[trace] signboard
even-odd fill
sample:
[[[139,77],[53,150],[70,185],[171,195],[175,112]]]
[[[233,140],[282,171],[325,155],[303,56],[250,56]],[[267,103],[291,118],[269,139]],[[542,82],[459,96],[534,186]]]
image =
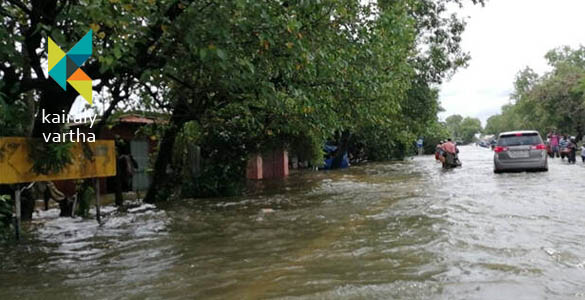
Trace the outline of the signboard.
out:
[[[115,144],[113,140],[96,140],[95,142],[81,143],[74,143],[71,149],[72,162],[57,173],[41,174],[36,174],[32,169],[32,163],[29,157],[29,139],[20,137],[0,137],[0,184],[8,184],[30,182],[90,178],[116,176],[116,159]],[[92,155],[87,155],[88,151]]]

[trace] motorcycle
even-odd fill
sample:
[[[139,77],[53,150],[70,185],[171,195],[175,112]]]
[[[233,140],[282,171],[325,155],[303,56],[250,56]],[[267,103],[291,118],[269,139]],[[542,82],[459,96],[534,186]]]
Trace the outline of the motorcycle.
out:
[[[560,149],[560,156],[563,161],[564,159],[565,158],[569,158],[571,153],[571,149],[568,147],[564,147]]]
[[[443,169],[449,169],[459,167],[463,166],[462,165],[462,164],[457,155],[458,154],[446,153],[445,152],[443,163],[442,165]]]

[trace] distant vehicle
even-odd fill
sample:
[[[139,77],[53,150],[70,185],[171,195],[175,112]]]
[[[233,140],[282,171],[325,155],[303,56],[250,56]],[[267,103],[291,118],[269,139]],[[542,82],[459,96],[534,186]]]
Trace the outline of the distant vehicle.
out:
[[[478,146],[485,148],[489,148],[489,144],[485,141],[480,141],[478,144]]]
[[[504,132],[499,135],[496,146],[494,148],[494,173],[500,173],[506,171],[524,171],[529,170],[544,171],[548,171],[547,152],[546,146],[537,131],[512,131],[510,132]]]

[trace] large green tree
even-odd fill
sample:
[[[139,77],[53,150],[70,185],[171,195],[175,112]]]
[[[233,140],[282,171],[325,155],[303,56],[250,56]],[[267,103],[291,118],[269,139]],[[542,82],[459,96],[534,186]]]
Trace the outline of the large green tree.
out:
[[[489,118],[486,128],[487,133],[498,133],[504,131],[524,129],[533,129],[538,130],[543,134],[547,134],[551,129],[563,134],[574,135],[580,139],[585,132],[585,102],[583,81],[585,77],[585,47],[574,49],[563,47],[548,52],[545,57],[552,70],[540,76],[530,69],[526,68],[518,73],[514,85],[514,90],[511,96],[512,103],[502,107],[502,113]]]
[[[43,108],[50,113],[68,111],[77,95],[71,88],[64,92],[44,74],[42,65],[46,60],[46,40],[49,35],[64,49],[68,49],[92,27],[94,34],[94,54],[83,68],[95,82],[94,90],[100,94],[107,107],[96,132],[120,105],[169,113],[169,121],[163,130],[154,169],[154,180],[145,200],[151,202],[169,196],[168,187],[179,182],[167,173],[176,140],[185,130],[185,124],[194,124],[205,159],[214,165],[208,170],[220,170],[218,177],[208,176],[220,182],[242,177],[246,155],[268,147],[291,147],[306,145],[313,160],[320,160],[320,148],[326,140],[335,140],[345,149],[352,137],[363,136],[375,149],[402,148],[437,123],[438,100],[435,85],[470,59],[459,47],[464,21],[446,12],[449,3],[462,4],[457,0],[409,0],[369,2],[346,0],[260,2],[243,0],[197,1],[175,0],[92,0],[78,1],[56,0],[11,0],[0,3],[0,58],[4,63],[0,65],[0,123],[3,134],[39,137],[43,133],[61,129],[41,122],[38,111]],[[14,120],[18,126],[7,128]]]
[[[476,118],[466,117],[464,118],[460,115],[455,114],[450,116],[445,119],[445,125],[447,129],[450,133],[452,138],[454,139],[463,141],[465,143],[469,143],[473,141],[476,134],[481,133],[482,129],[481,122],[480,120]]]
[[[62,48],[68,51],[90,28],[94,30],[93,55],[82,68],[94,81],[94,92],[108,91],[103,96],[108,108],[102,115],[102,119],[94,129],[97,135],[109,116],[121,102],[126,101],[134,91],[140,89],[140,82],[146,70],[157,68],[165,64],[165,58],[157,55],[156,50],[160,45],[165,26],[173,22],[182,11],[180,1],[101,1],[33,0],[27,1],[11,0],[0,3],[0,103],[0,135],[28,136],[39,138],[45,133],[60,132],[63,124],[43,123],[41,111],[60,114],[69,112],[74,101],[78,96],[76,91],[70,87],[65,91],[46,75],[44,65],[47,61],[47,38],[51,37]],[[37,146],[46,150],[42,153],[55,153],[64,146],[51,143],[42,143]],[[30,218],[32,214],[32,198],[24,203],[23,218]],[[35,159],[35,170],[47,169],[42,164],[53,163],[50,159]]]
[[[450,116],[445,119],[445,123],[453,139],[457,139],[461,137],[461,124],[463,120],[463,116],[456,114]]]
[[[474,141],[475,137],[475,135],[481,133],[482,129],[481,122],[479,119],[475,118],[466,117],[466,118],[462,120],[460,128],[461,132],[461,136],[460,137],[463,141],[465,143],[470,143]]]

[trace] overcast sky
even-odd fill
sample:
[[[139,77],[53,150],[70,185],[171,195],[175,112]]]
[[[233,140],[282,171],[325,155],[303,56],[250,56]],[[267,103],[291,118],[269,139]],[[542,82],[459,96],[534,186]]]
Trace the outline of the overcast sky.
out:
[[[544,57],[548,50],[566,45],[576,47],[585,43],[585,0],[488,0],[485,7],[468,5],[457,13],[461,16],[468,16],[466,29],[462,37],[462,46],[472,57],[468,68],[459,70],[450,80],[443,83],[440,95],[441,105],[446,111],[439,115],[443,119],[452,114],[481,118],[483,125],[488,117],[499,112],[502,105],[508,103],[516,73],[526,66],[530,66],[539,74],[549,70]]]

